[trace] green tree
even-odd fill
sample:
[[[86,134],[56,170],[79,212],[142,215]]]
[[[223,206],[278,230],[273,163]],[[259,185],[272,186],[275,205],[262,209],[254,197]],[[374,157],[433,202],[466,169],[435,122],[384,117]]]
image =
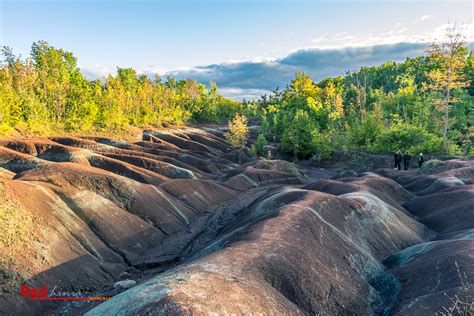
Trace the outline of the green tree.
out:
[[[264,155],[265,153],[266,139],[264,135],[260,133],[257,138],[256,143],[251,146],[251,150],[254,156],[260,157]]]
[[[296,111],[296,112],[290,123],[286,126],[281,139],[280,149],[284,152],[294,153],[293,154],[296,160],[299,154],[305,157],[313,153],[315,149],[313,139],[314,135],[317,131],[314,122],[311,120],[307,111],[300,109]]]
[[[439,152],[442,148],[443,143],[441,137],[427,131],[422,127],[404,123],[403,121],[399,121],[394,124],[388,129],[383,129],[377,136],[373,148],[375,151],[382,152],[392,152],[398,149],[414,153],[419,152]]]
[[[432,81],[428,88],[441,92],[442,98],[439,103],[443,108],[444,115],[443,122],[443,150],[446,155],[449,151],[448,146],[449,114],[450,106],[455,100],[452,94],[453,89],[466,87],[467,83],[464,74],[464,70],[467,53],[467,49],[465,45],[464,37],[456,25],[453,25],[448,28],[443,41],[439,42],[433,42],[428,51],[431,58],[439,65],[438,69],[430,71],[428,76]]]
[[[245,116],[240,114],[236,114],[231,122],[230,120],[228,124],[229,131],[223,134],[224,136],[234,148],[241,150],[245,148],[248,140],[248,136],[249,132],[247,124],[249,120]],[[239,150],[239,165],[241,162],[241,156]]]

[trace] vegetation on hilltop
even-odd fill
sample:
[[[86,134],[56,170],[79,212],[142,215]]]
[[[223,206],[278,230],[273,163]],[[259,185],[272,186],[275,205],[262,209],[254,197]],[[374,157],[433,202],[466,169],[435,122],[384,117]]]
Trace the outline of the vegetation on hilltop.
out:
[[[316,83],[305,72],[298,73],[295,78],[283,91],[276,89],[272,95],[262,97],[257,104],[252,104],[252,113],[259,116],[263,127],[263,131],[268,139],[278,139],[281,143],[280,148],[285,152],[292,153],[296,157],[313,157],[321,159],[328,158],[334,150],[378,152],[392,152],[398,149],[414,153],[425,152],[458,155],[474,155],[474,51],[469,52],[454,27],[448,31],[446,43],[433,43],[427,55],[407,59],[402,63],[387,62],[380,66],[366,67],[339,77],[325,79]]]
[[[32,44],[31,58],[23,60],[13,54],[9,47],[2,47],[3,61],[0,67],[0,134],[7,134],[15,129],[26,134],[45,134],[62,131],[84,133],[117,132],[131,126],[160,126],[164,123],[179,124],[191,121],[226,122],[240,109],[241,104],[218,94],[216,85],[212,82],[209,89],[194,80],[178,80],[169,76],[165,82],[158,77],[153,80],[144,75],[138,75],[133,68],[118,68],[115,76],[109,75],[104,82],[97,80],[89,80],[82,74],[72,53],[53,47],[42,40]]]
[[[234,148],[239,149],[245,149],[248,139],[249,131],[248,126],[248,120],[245,116],[240,114],[236,114],[234,118],[228,123],[228,132],[224,133],[224,136]],[[241,161],[240,151],[239,152],[239,165]]]
[[[307,74],[300,72],[284,90],[275,89],[270,96],[264,95],[256,102],[237,102],[219,95],[215,83],[210,83],[210,89],[192,79],[178,81],[172,77],[163,82],[158,76],[153,80],[144,75],[139,75],[131,68],[118,68],[115,76],[109,75],[105,81],[87,79],[81,72],[72,53],[53,47],[42,41],[33,44],[30,58],[22,60],[7,47],[2,47],[3,61],[0,67],[0,135],[17,130],[20,134],[77,133],[116,133],[132,127],[160,126],[165,123],[178,124],[189,122],[228,122],[238,113],[258,117],[262,126],[258,142],[252,152],[263,156],[266,140],[278,140],[282,151],[300,158],[328,159],[334,150],[378,152],[409,151],[413,154],[420,152],[439,153],[454,155],[474,155],[474,52],[467,49],[455,27],[448,30],[446,42],[434,43],[423,57],[409,58],[400,63],[386,62],[380,66],[364,67],[341,76],[314,82]]]

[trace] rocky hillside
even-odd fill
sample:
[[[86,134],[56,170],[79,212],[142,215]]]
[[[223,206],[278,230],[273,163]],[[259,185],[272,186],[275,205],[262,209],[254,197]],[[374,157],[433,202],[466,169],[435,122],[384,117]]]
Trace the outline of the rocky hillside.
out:
[[[455,294],[462,300],[472,302],[474,271],[474,161],[453,160],[430,165],[422,170],[398,171],[386,167],[360,173],[295,165],[282,160],[250,160],[245,154],[234,151],[224,140],[220,128],[176,128],[144,132],[142,141],[127,142],[95,137],[62,137],[19,139],[0,139],[0,291],[0,314],[70,314],[107,315],[164,314],[359,314],[432,314],[452,305]],[[28,300],[19,296],[19,287],[23,284],[40,287],[46,284],[67,291],[79,290],[114,297],[104,302],[60,303]],[[245,164],[238,166],[239,154]]]

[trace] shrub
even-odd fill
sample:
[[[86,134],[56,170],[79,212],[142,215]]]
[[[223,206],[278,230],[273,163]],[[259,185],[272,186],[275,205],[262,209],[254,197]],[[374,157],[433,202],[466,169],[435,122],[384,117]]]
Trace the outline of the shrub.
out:
[[[279,164],[279,169],[287,173],[289,173],[296,177],[301,176],[301,174],[295,164],[289,162],[283,161],[282,160]]]
[[[373,151],[382,152],[391,152],[398,150],[413,152],[423,152],[436,153],[442,150],[443,143],[442,138],[435,134],[426,131],[423,127],[404,123],[398,123],[393,125],[389,128],[382,131],[377,137],[375,143],[371,148]]]
[[[296,156],[301,155],[306,157],[314,153],[315,148],[314,139],[314,134],[315,126],[313,122],[306,111],[302,110],[298,110],[292,120],[290,124],[285,124],[286,127],[281,138],[280,148],[283,152],[292,153]]]
[[[318,133],[316,129],[313,132],[313,141],[315,150],[315,154],[314,158],[317,160],[326,160],[330,158],[331,158],[333,152],[333,148],[331,144],[331,135],[328,133]]]
[[[260,157],[267,153],[265,153],[266,140],[264,135],[260,133],[257,138],[256,142],[251,147],[251,151],[254,156],[256,156]]]
[[[8,125],[4,124],[0,124],[0,135],[3,136],[8,136],[13,130],[13,128]]]
[[[96,118],[99,112],[97,105],[94,102],[86,101],[83,103],[77,104],[73,104],[68,110],[66,114],[65,122],[65,126],[67,130],[79,131],[83,132],[88,131],[94,126]]]
[[[212,120],[214,122],[218,123],[222,123],[228,121],[235,115],[237,111],[241,110],[241,108],[240,103],[227,99],[222,98],[221,102],[217,107],[216,111],[215,116]]]
[[[248,137],[248,133],[249,133],[247,124],[248,120],[244,115],[236,114],[233,120],[228,123],[229,131],[223,134],[230,143],[234,148],[241,149],[245,148],[247,141]]]
[[[436,170],[444,164],[444,162],[438,159],[431,159],[429,160],[423,164],[420,170],[421,173],[431,173],[436,172]]]
[[[367,149],[371,147],[375,142],[377,137],[381,132],[383,127],[372,114],[365,119],[361,121],[357,121],[350,125],[347,132],[347,147],[350,149],[358,149],[362,148]]]

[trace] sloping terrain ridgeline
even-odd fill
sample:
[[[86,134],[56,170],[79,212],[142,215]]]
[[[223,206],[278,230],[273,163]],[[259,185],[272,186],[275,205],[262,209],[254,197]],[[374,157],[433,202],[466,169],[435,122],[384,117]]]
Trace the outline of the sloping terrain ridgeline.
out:
[[[223,138],[223,131],[217,127],[190,128],[186,127],[144,132],[142,141],[126,142],[100,137],[63,137],[16,139],[0,139],[0,207],[2,211],[0,239],[0,314],[75,314],[102,315],[235,313],[240,314],[397,314],[401,315],[432,314],[452,304],[451,298],[457,295],[461,298],[472,297],[473,288],[460,281],[459,273],[470,281],[474,280],[474,161],[448,160],[431,169],[394,171],[390,167],[358,173],[299,166],[281,160],[250,160],[246,154],[233,150]],[[24,283],[36,288],[46,285],[66,291],[80,291],[114,297],[107,301],[68,303],[33,301],[19,297],[19,287]],[[124,291],[111,286],[115,281],[135,279],[139,284]],[[245,164],[238,166],[239,156]]]

